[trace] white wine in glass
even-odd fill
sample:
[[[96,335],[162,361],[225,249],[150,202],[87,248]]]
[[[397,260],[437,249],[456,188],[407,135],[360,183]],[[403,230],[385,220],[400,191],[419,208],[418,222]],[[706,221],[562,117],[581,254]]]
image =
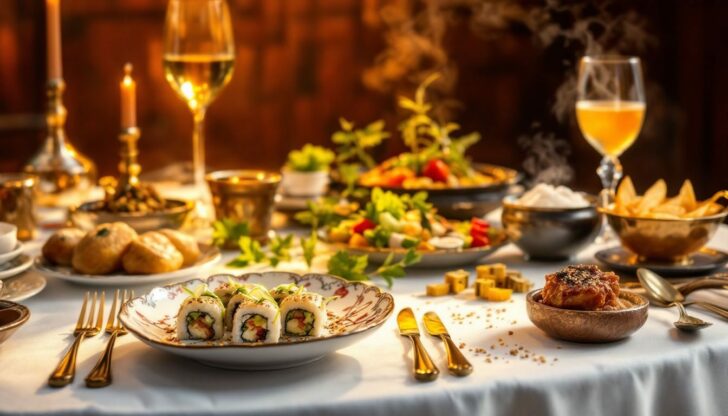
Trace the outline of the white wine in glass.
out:
[[[163,61],[166,79],[178,95],[186,102],[194,116],[193,157],[194,183],[204,203],[209,203],[205,182],[205,155],[204,122],[207,109],[232,77],[234,65],[234,43],[229,9],[225,0],[170,0],[167,9],[165,32],[165,47]]]
[[[577,87],[576,115],[579,127],[585,138],[603,157],[597,171],[602,183],[601,206],[605,207],[612,202],[618,182],[622,175],[622,167],[618,157],[632,145],[638,136],[643,124],[646,109],[644,87],[640,60],[636,57],[607,56],[587,56],[581,59]],[[601,240],[607,240],[606,227],[603,226]]]

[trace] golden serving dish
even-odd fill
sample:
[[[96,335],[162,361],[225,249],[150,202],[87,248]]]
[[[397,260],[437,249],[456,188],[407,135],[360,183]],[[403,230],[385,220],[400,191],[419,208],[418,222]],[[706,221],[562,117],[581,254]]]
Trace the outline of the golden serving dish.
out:
[[[139,233],[165,228],[180,229],[184,227],[194,209],[194,202],[170,199],[165,199],[165,210],[150,212],[110,212],[103,209],[105,204],[103,200],[87,202],[77,207],[69,208],[68,218],[73,225],[84,230],[90,230],[99,224],[115,222],[124,222],[133,228]]]
[[[714,215],[696,218],[677,218],[673,219],[641,218],[616,214],[608,209],[600,209],[619,238],[623,246],[637,255],[641,261],[649,259],[677,263],[687,262],[687,256],[701,249],[712,237],[728,215],[728,209]]]

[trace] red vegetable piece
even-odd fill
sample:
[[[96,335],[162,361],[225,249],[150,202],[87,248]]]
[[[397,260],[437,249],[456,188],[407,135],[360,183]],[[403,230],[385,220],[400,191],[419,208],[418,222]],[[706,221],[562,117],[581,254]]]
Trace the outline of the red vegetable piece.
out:
[[[423,176],[427,177],[431,179],[436,182],[447,182],[450,172],[448,165],[441,160],[437,159],[432,160],[428,161],[423,170]]]
[[[376,224],[370,220],[366,218],[362,218],[358,223],[354,225],[352,229],[354,233],[362,234],[367,230],[376,228]]]
[[[472,236],[472,240],[471,247],[475,248],[488,246],[490,244],[489,239],[486,235],[470,235]]]

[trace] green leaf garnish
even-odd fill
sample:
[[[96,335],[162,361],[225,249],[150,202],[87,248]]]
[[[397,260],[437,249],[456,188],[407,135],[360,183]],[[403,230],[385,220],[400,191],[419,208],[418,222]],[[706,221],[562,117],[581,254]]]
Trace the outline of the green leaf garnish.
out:
[[[213,244],[217,246],[223,246],[227,243],[231,243],[238,242],[241,237],[249,235],[249,226],[247,222],[238,222],[231,219],[222,218],[222,220],[214,221],[212,225],[213,227]]]
[[[328,171],[329,167],[335,158],[335,154],[330,150],[323,147],[306,144],[302,149],[292,151],[289,153],[286,165],[291,170],[302,172],[307,172]]]

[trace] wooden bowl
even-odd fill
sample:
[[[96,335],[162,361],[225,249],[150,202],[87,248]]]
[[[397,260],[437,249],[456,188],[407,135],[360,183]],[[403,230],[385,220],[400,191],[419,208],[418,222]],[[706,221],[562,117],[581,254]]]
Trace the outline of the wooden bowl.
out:
[[[22,325],[26,323],[30,316],[30,313],[27,307],[10,301],[0,300],[0,345],[4,342],[18,330]]]
[[[528,293],[526,298],[528,316],[535,326],[554,338],[581,343],[602,343],[618,341],[627,337],[642,327],[647,320],[649,302],[643,297],[634,293],[621,292],[619,297],[633,304],[633,307],[612,311],[588,311],[557,308],[541,303],[541,288]]]

